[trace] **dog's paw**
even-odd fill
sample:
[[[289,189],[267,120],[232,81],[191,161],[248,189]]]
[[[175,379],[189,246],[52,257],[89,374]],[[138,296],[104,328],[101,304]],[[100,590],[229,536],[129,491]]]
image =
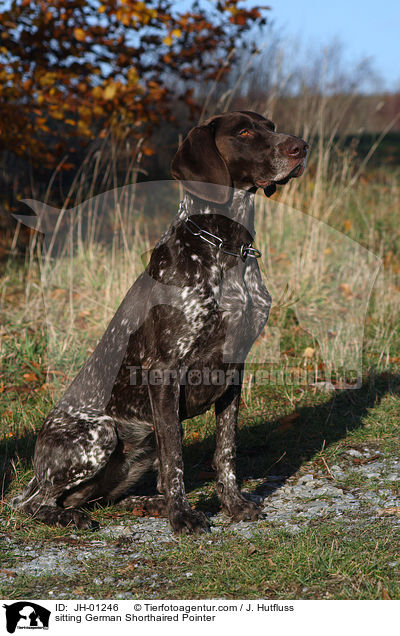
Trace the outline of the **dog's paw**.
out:
[[[228,506],[225,507],[225,512],[229,515],[232,520],[236,522],[241,521],[255,521],[263,516],[262,509],[259,505],[253,502],[249,501],[244,498],[240,498],[242,499],[237,500]]]
[[[80,510],[74,509],[66,509],[59,513],[57,523],[58,526],[64,527],[68,526],[72,526],[78,529],[85,530],[95,530],[99,528],[99,524],[95,521],[86,513]]]
[[[175,508],[169,512],[169,519],[172,527],[175,533],[195,533],[197,534],[202,532],[209,531],[210,524],[206,516],[200,511],[196,511],[190,508],[177,509]]]

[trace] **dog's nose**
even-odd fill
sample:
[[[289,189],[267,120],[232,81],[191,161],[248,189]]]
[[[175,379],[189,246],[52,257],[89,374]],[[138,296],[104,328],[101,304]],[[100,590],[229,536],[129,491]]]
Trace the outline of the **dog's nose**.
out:
[[[282,153],[283,154],[291,158],[301,158],[305,157],[310,145],[300,138],[294,137],[290,137],[284,142],[278,145]]]

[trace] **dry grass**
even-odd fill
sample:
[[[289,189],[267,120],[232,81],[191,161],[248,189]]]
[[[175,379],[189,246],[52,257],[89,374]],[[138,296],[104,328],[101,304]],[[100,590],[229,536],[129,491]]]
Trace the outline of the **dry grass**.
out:
[[[279,189],[273,201],[260,196],[257,205],[257,246],[263,251],[262,268],[274,301],[269,324],[253,350],[251,360],[307,372],[311,379],[319,380],[322,367],[326,375],[343,367],[359,375],[363,367],[386,368],[399,355],[400,345],[396,327],[400,307],[399,276],[400,237],[397,228],[397,211],[399,207],[399,175],[394,171],[368,171],[368,161],[376,148],[375,143],[364,158],[356,156],[356,148],[344,148],[337,135],[358,96],[349,94],[340,109],[332,110],[329,99],[317,90],[314,94],[307,92],[298,100],[291,132],[303,135],[312,145],[309,167],[304,176]],[[181,192],[173,182],[143,183],[135,186],[141,163],[140,142],[134,151],[127,152],[126,141],[105,140],[87,155],[70,188],[61,212],[47,206],[56,174],[49,186],[44,204],[30,202],[37,214],[44,214],[44,227],[47,231],[46,245],[38,243],[38,234],[33,234],[27,260],[27,272],[24,302],[12,307],[13,323],[45,324],[48,338],[48,368],[65,374],[65,381],[71,378],[101,334],[130,285],[144,268],[149,250],[173,217]],[[279,122],[280,89],[275,87],[265,102],[253,107]],[[120,156],[126,156],[125,184],[119,188]],[[3,294],[9,293],[14,283],[14,275],[3,278]],[[232,103],[232,93],[219,102],[218,111]],[[251,386],[251,375],[247,379],[247,391]],[[42,267],[39,281],[38,262]]]

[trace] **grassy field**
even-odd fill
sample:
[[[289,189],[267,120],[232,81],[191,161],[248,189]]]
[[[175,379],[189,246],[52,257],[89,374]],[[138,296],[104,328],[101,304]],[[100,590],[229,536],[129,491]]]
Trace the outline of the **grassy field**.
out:
[[[238,472],[243,484],[249,475],[266,478],[272,469],[288,475],[328,469],[347,447],[364,445],[382,452],[389,457],[400,458],[400,331],[397,324],[400,307],[400,234],[399,225],[400,173],[394,169],[354,167],[348,150],[338,157],[338,150],[328,145],[315,148],[308,174],[280,191],[273,206],[260,199],[260,213],[257,217],[257,245],[264,251],[263,271],[274,301],[267,330],[254,349],[252,363],[267,361],[270,366],[307,372],[314,384],[295,380],[257,384],[254,380],[255,367],[250,365],[246,375],[238,435]],[[6,502],[31,476],[35,437],[46,413],[88,355],[129,286],[143,267],[142,255],[151,247],[151,238],[129,221],[127,209],[119,208],[112,240],[101,247],[88,234],[72,252],[68,240],[56,259],[47,261],[40,277],[40,246],[34,237],[25,261],[9,260],[1,277],[1,343],[2,377],[0,388],[0,464],[3,470],[2,534],[25,546],[38,543],[52,546],[85,545],[90,535],[65,529],[44,527],[9,509]],[[181,537],[167,546],[162,554],[151,551],[136,567],[105,560],[88,561],[80,575],[41,578],[24,576],[2,584],[0,595],[11,598],[46,598],[50,590],[67,587],[73,597],[113,598],[113,581],[123,574],[128,589],[140,599],[155,591],[140,580],[140,573],[150,568],[158,577],[157,598],[314,598],[371,599],[400,597],[399,569],[387,566],[398,559],[400,540],[389,518],[383,517],[345,529],[340,519],[321,519],[306,532],[292,535],[266,521],[266,533],[251,541],[226,534],[226,540]],[[312,320],[316,310],[327,321],[331,313],[344,316],[341,323],[353,325],[351,333],[358,346],[353,351],[362,370],[362,387],[324,392],[318,388],[330,354]],[[184,447],[187,485],[192,503],[208,511],[217,509],[210,464],[213,450],[213,417],[210,413],[185,423]],[[333,276],[329,259],[332,254],[332,236],[324,223],[342,233],[345,250],[338,258],[339,264]],[[373,254],[369,261],[365,252],[358,252],[357,266],[367,273],[363,279],[349,278],[345,265],[358,244]],[[328,272],[330,281],[321,299],[311,284],[301,289],[293,281],[324,280]],[[98,508],[92,513],[99,522],[126,518],[126,513]],[[104,570],[110,582],[98,587],[92,580]],[[19,557],[3,553],[5,572]],[[306,241],[309,228],[319,237],[315,245]],[[296,312],[299,298],[310,311]],[[369,298],[369,290],[380,262],[381,266]],[[398,495],[399,482],[391,486]],[[339,363],[335,351],[331,362]]]

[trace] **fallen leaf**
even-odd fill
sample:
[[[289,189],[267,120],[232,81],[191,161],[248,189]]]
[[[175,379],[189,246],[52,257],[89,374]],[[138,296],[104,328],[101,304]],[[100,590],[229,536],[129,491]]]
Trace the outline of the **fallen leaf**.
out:
[[[79,539],[77,539],[63,535],[58,536],[52,537],[52,541],[69,544],[71,545],[90,546],[90,543],[87,543],[83,542]]]
[[[65,289],[59,288],[57,288],[53,290],[50,295],[52,299],[56,299],[67,295],[67,291]]]
[[[85,41],[86,37],[86,35],[83,29],[79,28],[75,28],[73,32],[76,40],[81,42]]]
[[[28,361],[25,357],[25,362],[29,365],[33,366],[35,368],[40,370],[41,367],[39,363],[34,361]]]
[[[343,283],[339,285],[339,289],[344,292],[345,295],[349,297],[352,296],[352,293],[350,285],[346,283]]]
[[[362,458],[352,457],[352,460],[354,464],[360,465],[364,464],[380,459],[381,455],[380,457],[379,453],[368,458]]]
[[[130,571],[134,571],[136,569],[137,563],[136,561],[132,561],[132,562],[127,564],[127,566],[123,568],[118,570],[119,573],[122,574],[126,573]]]
[[[295,351],[292,347],[282,352],[285,355],[291,356],[295,356]]]
[[[49,376],[50,374],[62,377],[67,378],[66,372],[65,374],[64,372],[57,370],[49,370],[48,372]],[[89,351],[89,353],[92,353],[92,351]]]
[[[38,378],[36,374],[32,372],[27,373],[23,374],[23,379],[27,382],[34,382],[38,381]]]
[[[30,392],[32,391],[31,387],[22,385],[9,385],[11,386],[6,386],[4,390],[8,392],[8,391],[15,392]]]
[[[391,507],[383,508],[378,510],[378,515],[381,516],[389,516],[393,515],[400,516],[400,506],[393,506],[395,507]]]
[[[112,100],[115,96],[117,90],[117,86],[114,84],[110,84],[104,89],[103,94],[105,100]]]
[[[130,511],[133,516],[141,517],[145,517],[146,516],[146,512],[145,511],[144,506],[140,507],[139,506],[134,508]]]
[[[37,391],[35,392],[50,390],[54,389],[54,385],[44,382],[41,386],[34,390]]]
[[[143,154],[147,156],[151,156],[155,154],[155,150],[152,148],[148,146],[143,146],[142,149]]]

